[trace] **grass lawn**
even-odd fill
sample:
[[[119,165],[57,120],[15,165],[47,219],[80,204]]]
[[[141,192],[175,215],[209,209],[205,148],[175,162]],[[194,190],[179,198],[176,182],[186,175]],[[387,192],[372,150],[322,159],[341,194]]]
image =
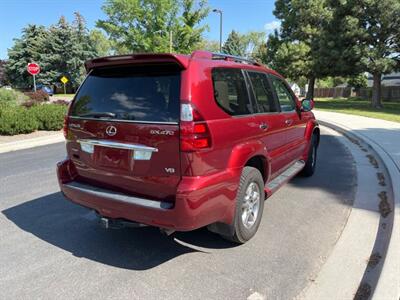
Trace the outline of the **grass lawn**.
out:
[[[381,119],[400,123],[400,102],[383,102],[384,109],[375,109],[371,107],[369,101],[363,100],[356,98],[315,98],[315,109],[320,110],[331,111],[368,117]]]

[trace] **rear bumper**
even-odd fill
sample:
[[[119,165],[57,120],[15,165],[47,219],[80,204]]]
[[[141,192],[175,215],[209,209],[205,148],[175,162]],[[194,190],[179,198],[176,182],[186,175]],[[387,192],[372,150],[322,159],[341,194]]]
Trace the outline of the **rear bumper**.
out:
[[[120,218],[153,226],[181,231],[193,230],[215,222],[220,222],[230,224],[233,219],[235,204],[235,199],[240,176],[240,170],[229,170],[202,177],[183,177],[177,188],[176,199],[174,203],[139,198],[92,186],[74,181],[74,176],[70,160],[64,160],[57,165],[57,172],[61,190],[66,197],[73,202],[95,210],[101,215],[110,218]]]

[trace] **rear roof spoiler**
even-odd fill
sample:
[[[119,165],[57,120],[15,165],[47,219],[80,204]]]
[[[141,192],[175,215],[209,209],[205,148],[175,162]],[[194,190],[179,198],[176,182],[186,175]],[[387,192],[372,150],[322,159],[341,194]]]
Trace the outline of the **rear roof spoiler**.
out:
[[[95,68],[102,67],[123,65],[132,64],[142,64],[173,63],[178,64],[181,68],[186,69],[189,63],[189,56],[184,55],[170,54],[128,54],[130,55],[125,55],[102,57],[93,59],[85,62],[85,67],[87,72]]]

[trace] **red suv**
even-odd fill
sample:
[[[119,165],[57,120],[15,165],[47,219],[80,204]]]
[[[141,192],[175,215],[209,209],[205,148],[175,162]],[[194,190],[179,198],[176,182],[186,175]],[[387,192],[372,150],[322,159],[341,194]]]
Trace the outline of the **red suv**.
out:
[[[196,50],[192,55],[158,54],[139,54],[107,57],[90,60],[85,64],[88,74],[71,104],[65,122],[64,132],[66,138],[67,158],[58,164],[58,179],[63,194],[72,201],[94,210],[100,215],[103,225],[120,224],[157,226],[167,232],[192,230],[205,226],[227,238],[243,244],[255,234],[260,223],[265,199],[300,171],[308,177],[314,172],[320,132],[312,111],[313,101],[307,99],[300,102],[282,77],[277,73],[255,62],[239,57]]]

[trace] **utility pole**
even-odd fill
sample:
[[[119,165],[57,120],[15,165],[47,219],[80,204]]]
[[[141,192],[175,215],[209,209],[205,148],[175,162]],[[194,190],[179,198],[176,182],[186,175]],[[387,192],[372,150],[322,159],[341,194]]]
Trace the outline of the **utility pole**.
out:
[[[213,9],[212,11],[219,14],[220,16],[220,36],[219,45],[220,51],[222,54],[222,14],[223,14],[222,10],[218,9]]]

